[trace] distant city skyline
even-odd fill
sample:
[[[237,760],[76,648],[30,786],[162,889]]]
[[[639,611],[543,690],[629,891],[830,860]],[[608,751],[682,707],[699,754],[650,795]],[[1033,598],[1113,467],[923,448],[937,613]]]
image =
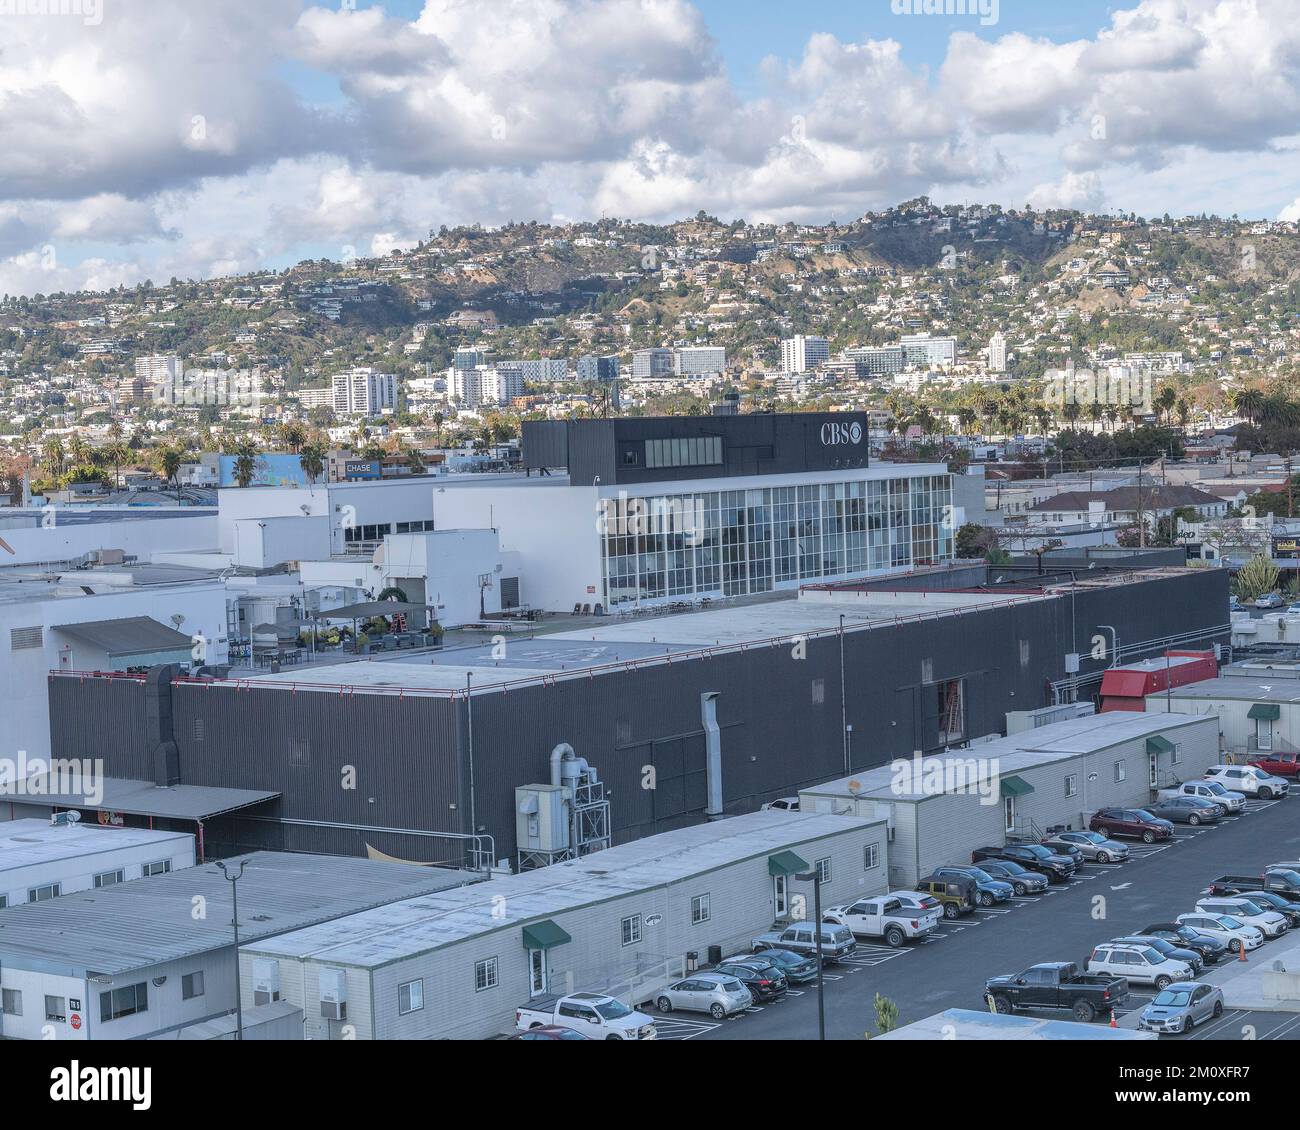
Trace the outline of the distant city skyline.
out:
[[[577,0],[563,5],[507,0],[398,0],[315,5],[299,0],[228,0],[220,5],[146,4],[141,0],[80,0],[64,15],[7,14],[0,18],[0,106],[7,162],[0,176],[0,292],[27,295],[283,267],[307,257],[351,258],[411,245],[441,225],[624,218],[664,222],[703,209],[726,220],[842,222],[911,197],[1090,210],[1296,219],[1300,214],[1297,110],[1300,106],[1300,31],[1285,0],[1145,0],[1110,10],[1097,0],[1063,6],[1008,0],[938,3],[954,15],[924,14],[925,0],[868,0],[774,7],[719,0]]]

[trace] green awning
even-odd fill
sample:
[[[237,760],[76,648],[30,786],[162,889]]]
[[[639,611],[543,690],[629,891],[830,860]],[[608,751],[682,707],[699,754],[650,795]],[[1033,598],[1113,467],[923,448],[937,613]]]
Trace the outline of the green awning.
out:
[[[1021,778],[1013,775],[1001,778],[1000,783],[1000,798],[1005,800],[1008,796],[1017,797],[1027,795],[1035,791],[1033,787]]]
[[[572,941],[570,935],[552,920],[545,920],[523,927],[522,936],[524,948],[532,950],[546,950]]]
[[[1275,703],[1256,703],[1250,707],[1247,717],[1254,720],[1277,721],[1280,717],[1280,705]]]
[[[801,857],[790,851],[782,851],[770,857],[768,861],[769,876],[792,876],[799,873],[808,871],[809,866]]]
[[[1148,738],[1146,742],[1146,752],[1151,755],[1166,754],[1172,754],[1175,750],[1174,745],[1162,736],[1157,735]]]

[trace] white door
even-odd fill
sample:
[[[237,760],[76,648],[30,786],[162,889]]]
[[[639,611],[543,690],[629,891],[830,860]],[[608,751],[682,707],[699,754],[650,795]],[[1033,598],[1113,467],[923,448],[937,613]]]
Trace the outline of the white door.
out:
[[[774,876],[774,897],[775,919],[785,918],[788,913],[788,895],[787,876],[783,875]]]
[[[1256,719],[1256,726],[1257,748],[1261,750],[1272,750],[1272,743],[1273,725],[1270,719]]]
[[[1005,831],[1009,833],[1014,831],[1016,822],[1015,799],[1012,795],[1004,798]]]
[[[1150,783],[1150,787],[1154,789],[1158,787],[1158,755],[1152,753],[1149,757],[1150,768],[1149,773]]]
[[[531,949],[529,954],[530,997],[534,998],[544,995],[547,991],[548,972],[547,967],[546,951],[541,949]]]

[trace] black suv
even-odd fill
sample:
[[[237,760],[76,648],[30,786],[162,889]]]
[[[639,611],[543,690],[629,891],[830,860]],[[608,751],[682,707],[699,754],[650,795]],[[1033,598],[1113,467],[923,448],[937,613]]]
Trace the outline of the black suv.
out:
[[[731,976],[742,983],[751,993],[755,1001],[767,1001],[783,997],[789,987],[785,976],[774,963],[764,962],[762,967],[755,963],[735,961],[722,963],[713,968],[710,972]]]

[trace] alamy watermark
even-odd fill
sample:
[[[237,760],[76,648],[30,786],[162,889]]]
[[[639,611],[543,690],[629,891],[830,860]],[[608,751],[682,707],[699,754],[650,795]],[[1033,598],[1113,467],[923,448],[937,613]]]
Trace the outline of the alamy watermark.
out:
[[[1000,0],[890,0],[891,11],[896,15],[923,15],[955,17],[960,16],[978,17],[981,26],[991,26],[999,23],[1000,9]]]
[[[685,546],[697,546],[702,541],[705,529],[705,507],[702,499],[690,496],[672,496],[648,498],[631,496],[621,491],[617,497],[600,499],[597,505],[597,532],[603,536],[618,537],[622,536],[637,537],[662,534],[680,536]]]
[[[51,796],[76,797],[88,806],[97,807],[103,803],[105,778],[103,759],[29,758],[26,751],[18,751],[16,758],[0,758],[0,798],[32,798],[42,800]]]
[[[85,26],[99,26],[103,21],[103,0],[0,0],[0,17],[75,17],[81,19]]]
[[[1095,403],[1107,407],[1123,408],[1134,414],[1151,414],[1154,410],[1154,382],[1151,370],[1119,366],[1099,372],[1089,369],[1048,369],[1044,376],[1043,393],[1046,404],[1058,410],[1070,404],[1087,407]]]
[[[892,793],[899,796],[908,795],[936,796],[943,795],[979,795],[981,805],[995,806],[1000,800],[1000,769],[998,759],[941,757],[924,758],[918,751],[911,759],[897,759],[890,763]]]
[[[165,379],[154,382],[153,399],[157,404],[182,407],[232,407],[257,408],[263,401],[263,378],[260,369],[187,369],[179,379]]]

